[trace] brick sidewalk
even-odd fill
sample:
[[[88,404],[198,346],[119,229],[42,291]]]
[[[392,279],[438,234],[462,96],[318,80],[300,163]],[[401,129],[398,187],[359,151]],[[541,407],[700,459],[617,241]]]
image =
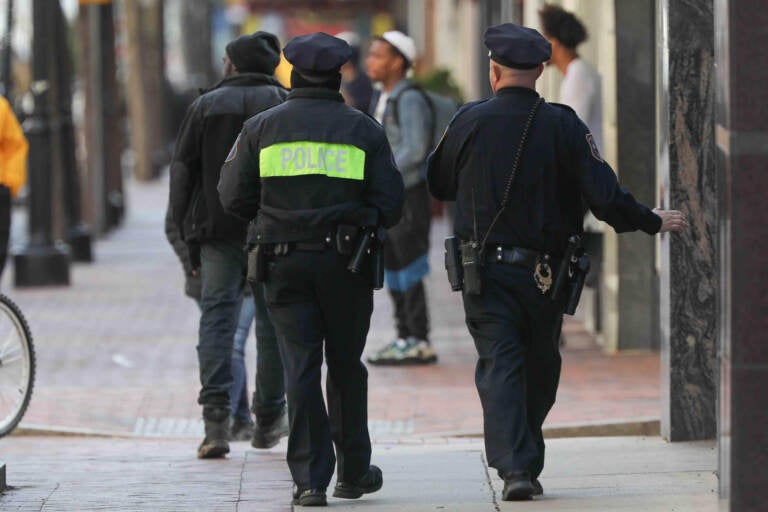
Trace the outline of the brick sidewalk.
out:
[[[4,289],[24,309],[35,338],[38,357],[38,376],[34,396],[23,425],[69,430],[145,436],[197,437],[200,433],[196,355],[197,307],[183,295],[181,268],[165,239],[162,224],[167,197],[167,180],[149,184],[130,184],[126,225],[95,245],[96,263],[72,266],[72,287],[23,290],[10,288],[12,268],[4,276]],[[373,437],[380,438],[453,432],[480,432],[481,425],[480,408],[473,382],[475,351],[464,325],[460,296],[449,292],[442,268],[442,239],[447,227],[439,221],[433,230],[432,273],[427,281],[433,329],[432,338],[440,357],[440,364],[426,368],[370,368],[370,417]],[[563,352],[564,364],[559,399],[547,422],[551,425],[655,417],[659,415],[658,354],[606,356],[599,351],[577,323],[569,322],[565,328],[568,344]],[[367,350],[371,352],[393,337],[390,302],[385,291],[375,293],[375,309]],[[248,360],[252,374],[254,344],[248,343]]]
[[[376,443],[372,461],[383,469],[384,485],[381,491],[354,501],[331,498],[333,480],[329,489],[329,505],[334,509],[386,512],[491,512],[525,510],[556,512],[592,511],[695,512],[716,512],[718,508],[716,467],[718,450],[713,442],[667,443],[658,438],[615,437],[605,438],[556,439],[548,442],[547,464],[540,478],[546,494],[526,503],[503,502],[500,498],[503,483],[487,465],[481,440],[434,438],[424,442]],[[0,508],[4,511],[75,511],[100,510],[284,512],[290,510],[291,481],[284,462],[285,441],[271,451],[255,451],[243,443],[235,443],[228,459],[212,461],[196,460],[192,453],[197,440],[104,439],[83,437],[13,437],[0,440],[0,453],[8,465],[8,482],[15,488],[0,494]]]

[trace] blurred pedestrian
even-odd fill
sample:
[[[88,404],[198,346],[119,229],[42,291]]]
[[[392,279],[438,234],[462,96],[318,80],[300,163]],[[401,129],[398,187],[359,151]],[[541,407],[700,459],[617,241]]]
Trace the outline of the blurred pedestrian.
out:
[[[232,374],[233,382],[230,388],[230,440],[237,441],[252,440],[254,435],[254,423],[251,417],[251,408],[248,398],[247,371],[245,361],[246,341],[256,313],[256,306],[250,288],[246,286],[240,308],[237,325],[233,340],[232,361]],[[200,274],[199,246],[192,246],[193,253],[181,237],[179,230],[173,220],[170,207],[166,213],[165,227],[166,237],[180,261],[185,275],[185,294],[194,300],[199,308],[200,306],[202,288]],[[256,339],[261,341],[262,351],[257,352],[257,363],[266,362],[266,367],[278,356],[274,331],[267,316],[261,316],[266,325],[256,329],[261,333]],[[263,379],[269,371],[275,371],[268,367],[260,373]],[[263,403],[266,401],[254,396],[253,404]],[[265,352],[271,349],[275,356],[270,356]]]
[[[371,82],[367,75],[360,68],[360,37],[356,32],[346,31],[335,35],[349,44],[352,51],[352,55],[349,61],[342,66],[341,71],[342,77],[341,92],[347,104],[355,108],[364,112],[368,112],[370,106],[373,90]]]
[[[205,437],[198,449],[198,458],[222,457],[229,452],[230,389],[233,383],[231,367],[233,341],[242,299],[246,265],[245,245],[247,222],[224,212],[218,198],[217,186],[222,165],[246,119],[283,101],[288,93],[272,75],[279,61],[280,49],[276,36],[265,32],[258,32],[235,39],[227,45],[224,60],[225,78],[199,97],[189,108],[179,133],[171,166],[170,203],[175,224],[191,253],[200,252],[199,272],[202,282],[198,353],[201,387],[198,403],[203,406]],[[261,447],[275,444],[287,430],[282,371],[273,371],[266,375],[257,374],[257,394],[267,398],[265,402],[255,404],[257,431],[254,435],[254,444],[261,429],[269,441]],[[263,291],[255,290],[256,315],[261,318],[268,318],[263,306]],[[268,366],[280,369],[281,360],[275,357]],[[259,350],[256,357],[265,357],[265,353]]]
[[[11,225],[12,199],[26,183],[27,175],[27,165],[28,143],[20,125],[9,103],[4,96],[0,96],[0,276],[2,276],[7,259]]]
[[[543,34],[551,44],[552,54],[548,64],[556,67],[563,76],[560,88],[559,101],[571,107],[590,130],[598,147],[603,149],[603,118],[601,77],[592,65],[578,54],[578,47],[588,39],[587,27],[573,14],[556,5],[546,4],[538,11],[543,29]]]
[[[339,91],[341,79],[340,69],[352,53],[346,42],[321,32],[294,38],[284,49],[285,58],[293,65],[290,93],[286,103],[248,120],[222,170],[219,191],[224,208],[244,218],[257,218],[254,228],[249,232],[249,243],[254,245],[249,262],[249,280],[265,281],[269,312],[277,330],[285,372],[290,421],[287,460],[294,483],[294,504],[302,506],[326,506],[326,490],[338,462],[335,497],[354,499],[382,488],[382,470],[370,464],[371,446],[367,423],[367,371],[361,360],[373,307],[373,277],[367,269],[355,274],[347,269],[355,241],[367,240],[368,228],[393,226],[399,219],[404,188],[382,128],[368,116],[345,104]],[[326,382],[327,411],[322,391],[321,376],[324,349],[328,372]]]
[[[423,279],[429,272],[428,258],[431,217],[431,203],[425,179],[426,158],[432,147],[432,113],[426,97],[407,76],[417,55],[415,43],[411,38],[399,31],[389,31],[373,40],[366,62],[368,76],[381,87],[373,96],[370,113],[383,125],[406,188],[404,208],[400,223],[388,231],[388,242],[385,247],[384,259],[386,282],[393,302],[397,335],[395,339],[367,359],[374,365],[415,365],[436,363],[437,356],[429,340],[429,322],[426,292]]]
[[[578,54],[578,47],[588,39],[588,31],[582,22],[573,14],[556,5],[545,4],[539,13],[544,35],[552,45],[552,54],[548,65],[553,65],[563,74],[558,101],[572,108],[590,130],[597,148],[603,150],[603,117],[601,77],[591,64]],[[592,263],[586,285],[594,289],[594,329],[598,332],[601,328],[602,269],[604,225],[597,220],[591,212],[587,212],[584,219],[584,232],[582,238],[585,247],[591,256]]]
[[[535,30],[509,23],[488,28],[483,39],[490,52],[489,80],[495,96],[488,100],[471,103],[460,109],[428,163],[428,179],[431,193],[439,200],[456,200],[455,234],[461,255],[449,258],[464,270],[463,280],[453,279],[462,288],[466,322],[478,353],[475,379],[483,410],[485,447],[488,462],[505,481],[502,500],[524,500],[544,492],[538,479],[544,465],[544,441],[541,427],[556,398],[561,366],[558,338],[570,292],[560,291],[560,281],[568,291],[578,284],[587,261],[579,256],[577,268],[565,254],[570,246],[579,255],[569,237],[581,235],[584,204],[618,232],[641,230],[649,234],[685,229],[688,223],[679,211],[651,210],[635,201],[631,194],[619,186],[615,174],[601,156],[589,130],[570,107],[547,103],[536,93],[535,84],[550,56],[550,44]],[[573,270],[573,280],[556,280],[562,264]]]

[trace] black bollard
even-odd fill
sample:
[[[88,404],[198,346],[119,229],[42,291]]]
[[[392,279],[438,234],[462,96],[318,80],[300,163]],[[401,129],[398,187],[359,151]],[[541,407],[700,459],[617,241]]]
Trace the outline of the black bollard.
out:
[[[69,285],[69,256],[66,246],[55,246],[52,237],[52,176],[51,145],[50,78],[51,59],[54,55],[55,7],[59,0],[34,0],[33,9],[34,30],[33,49],[33,78],[32,91],[34,98],[34,109],[32,115],[25,120],[23,126],[30,145],[28,174],[29,198],[28,202],[29,216],[29,239],[26,246],[14,256],[15,286],[22,287],[60,285]]]
[[[56,122],[52,125],[55,133],[54,141],[60,146],[58,154],[61,159],[63,206],[66,221],[65,228],[65,238],[70,248],[72,260],[78,262],[93,262],[90,228],[82,221],[80,179],[77,167],[75,132],[72,116],[71,59],[69,51],[65,17],[58,1],[54,5],[56,29],[54,33],[56,52],[54,64],[56,70],[52,82],[53,111]]]

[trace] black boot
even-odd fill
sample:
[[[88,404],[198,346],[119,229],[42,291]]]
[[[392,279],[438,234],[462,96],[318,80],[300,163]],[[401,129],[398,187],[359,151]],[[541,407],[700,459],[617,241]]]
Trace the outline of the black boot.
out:
[[[205,437],[198,449],[197,457],[203,459],[210,458],[221,458],[230,451],[228,442],[229,436],[229,410],[225,408],[203,407],[203,416],[205,428]]]
[[[383,477],[381,469],[374,465],[371,465],[366,473],[351,482],[338,482],[335,487],[333,496],[338,498],[355,499],[359,498],[364,494],[372,493],[380,490],[383,484]]]
[[[287,410],[284,408],[276,417],[263,423],[258,417],[253,433],[253,437],[251,443],[254,448],[267,449],[272,447],[278,444],[280,438],[287,436],[289,432],[289,427],[288,423]]]
[[[297,487],[294,487],[293,498],[293,504],[300,506],[327,506],[327,499],[325,489],[306,489],[299,491]]]
[[[529,500],[536,491],[529,471],[517,471],[504,473],[504,486],[502,494],[502,500],[507,501],[516,501]]]

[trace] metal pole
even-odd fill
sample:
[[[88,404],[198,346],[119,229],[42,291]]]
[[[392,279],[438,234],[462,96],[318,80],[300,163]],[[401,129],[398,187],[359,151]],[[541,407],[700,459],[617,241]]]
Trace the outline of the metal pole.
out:
[[[29,239],[26,246],[14,256],[15,285],[21,287],[58,285],[69,285],[69,259],[67,251],[63,248],[54,246],[52,236],[52,211],[51,174],[52,170],[51,153],[50,71],[54,52],[52,36],[55,28],[54,0],[34,0],[33,7],[33,82],[31,87],[34,98],[33,114],[24,121],[25,132],[30,144],[28,181],[29,189]]]
[[[12,45],[13,23],[14,0],[7,0],[6,27],[3,50],[2,63],[3,95],[13,104],[12,96],[13,92],[12,59]]]
[[[91,102],[92,108],[90,109],[92,132],[92,144],[90,145],[92,153],[92,192],[94,199],[94,221],[100,233],[105,233],[110,227],[107,222],[105,212],[106,208],[105,179],[104,131],[105,127],[104,118],[104,103],[101,40],[101,6],[93,4],[88,7],[89,47],[89,80],[91,84]]]
[[[56,76],[55,106],[57,122],[54,127],[58,132],[57,139],[60,145],[63,203],[66,221],[65,236],[70,248],[73,261],[84,262],[93,262],[90,228],[84,224],[81,214],[81,196],[79,172],[77,166],[75,132],[72,116],[71,61],[68,44],[66,20],[58,0],[54,6],[56,23],[55,40],[57,57],[55,62]]]

